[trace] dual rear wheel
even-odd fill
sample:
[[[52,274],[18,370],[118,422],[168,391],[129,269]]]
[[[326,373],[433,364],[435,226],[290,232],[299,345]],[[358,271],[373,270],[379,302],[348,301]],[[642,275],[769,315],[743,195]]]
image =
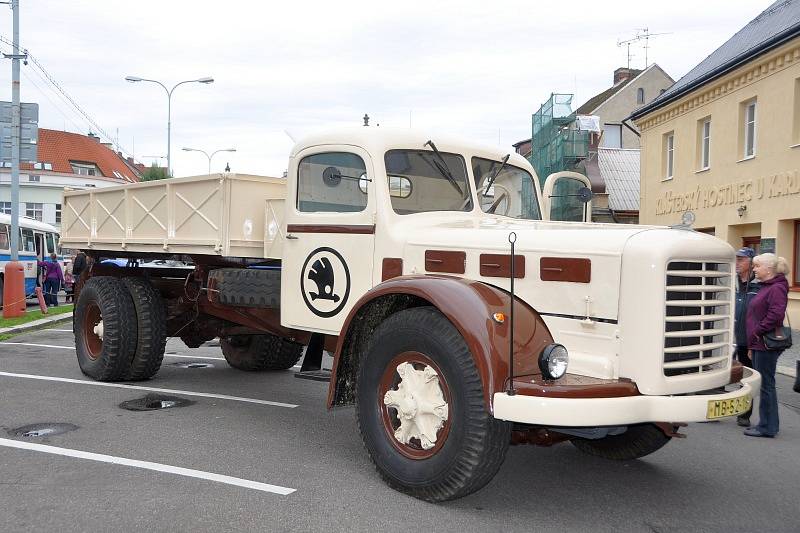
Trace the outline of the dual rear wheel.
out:
[[[163,299],[147,280],[140,278],[119,278],[101,276],[90,278],[85,284],[76,303],[73,321],[73,330],[76,341],[76,352],[81,372],[99,381],[145,380],[155,375],[159,369],[163,358],[166,340],[166,311]]]

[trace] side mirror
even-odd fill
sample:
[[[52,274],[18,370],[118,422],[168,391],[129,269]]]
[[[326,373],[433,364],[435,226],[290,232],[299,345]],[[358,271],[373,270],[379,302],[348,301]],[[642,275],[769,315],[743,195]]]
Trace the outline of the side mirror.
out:
[[[585,203],[590,202],[593,197],[593,193],[589,187],[581,187],[577,192],[577,196],[580,202]]]

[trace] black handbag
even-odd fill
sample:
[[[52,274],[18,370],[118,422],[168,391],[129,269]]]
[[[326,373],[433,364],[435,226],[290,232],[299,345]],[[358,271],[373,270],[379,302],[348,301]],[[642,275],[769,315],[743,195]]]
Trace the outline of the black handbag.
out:
[[[763,341],[767,349],[771,351],[781,351],[790,348],[792,345],[792,339],[791,326],[787,313],[786,318],[786,322],[789,322],[789,325],[782,325],[777,327],[772,331],[768,332],[763,335]]]

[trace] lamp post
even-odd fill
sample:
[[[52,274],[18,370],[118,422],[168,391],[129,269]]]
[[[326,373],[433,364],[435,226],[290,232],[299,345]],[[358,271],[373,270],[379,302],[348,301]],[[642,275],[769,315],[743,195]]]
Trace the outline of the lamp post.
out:
[[[209,155],[206,151],[200,149],[185,147],[181,150],[189,152],[199,152],[204,154],[208,159],[208,174],[211,175],[211,161],[214,155],[220,152],[236,152],[235,148],[220,149],[213,152]]]
[[[198,83],[209,84],[214,82],[213,77],[206,77],[190,80],[186,80],[179,82],[169,89],[162,83],[156,80],[142,78],[135,76],[126,76],[125,80],[132,83],[144,81],[159,84],[165,91],[168,98],[168,120],[167,143],[167,173],[171,178],[171,97],[174,90],[180,85],[188,83]]]

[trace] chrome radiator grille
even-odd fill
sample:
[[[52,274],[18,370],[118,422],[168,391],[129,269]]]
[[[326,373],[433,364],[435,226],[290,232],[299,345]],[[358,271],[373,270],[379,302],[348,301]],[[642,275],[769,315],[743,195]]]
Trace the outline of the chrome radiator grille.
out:
[[[664,344],[664,375],[669,377],[706,372],[727,368],[731,353],[730,325],[732,297],[730,264],[713,262],[673,261],[668,264],[666,275],[666,298]]]

